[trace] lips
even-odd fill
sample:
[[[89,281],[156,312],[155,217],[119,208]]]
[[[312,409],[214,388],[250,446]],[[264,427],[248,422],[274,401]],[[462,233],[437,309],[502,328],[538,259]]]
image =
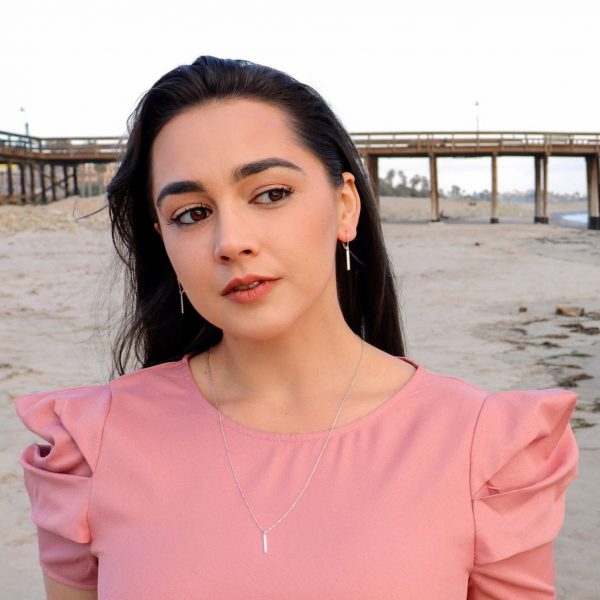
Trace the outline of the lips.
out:
[[[257,281],[261,282],[266,281],[271,281],[277,279],[272,277],[260,275],[253,274],[249,274],[241,278],[232,279],[222,291],[221,295],[225,296],[227,294],[235,288],[241,285],[247,285]]]

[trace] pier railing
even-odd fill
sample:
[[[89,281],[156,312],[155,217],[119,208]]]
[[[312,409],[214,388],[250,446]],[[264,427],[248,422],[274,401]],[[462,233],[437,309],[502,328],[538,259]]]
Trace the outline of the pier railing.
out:
[[[563,151],[569,153],[600,153],[600,133],[530,132],[443,132],[359,132],[350,134],[358,150],[380,152],[388,150],[394,153],[439,153],[484,152],[515,153],[543,152],[551,154]],[[68,137],[41,138],[0,131],[0,154],[20,156],[30,155],[34,158],[57,160],[64,158],[80,159],[85,157],[109,160],[116,160],[120,155],[126,143],[126,137]]]
[[[9,155],[22,156],[29,155],[33,158],[40,159],[47,158],[51,159],[72,158],[76,160],[81,157],[102,158],[113,160],[119,156],[126,143],[126,138],[114,137],[79,137],[71,138],[65,137],[41,138],[0,131],[0,153]]]
[[[600,152],[600,133],[531,132],[443,132],[360,132],[351,134],[353,141],[359,150],[384,150],[428,152],[460,152],[465,150],[494,151],[504,152],[514,150],[521,152],[541,150],[550,153],[562,150],[572,152]]]

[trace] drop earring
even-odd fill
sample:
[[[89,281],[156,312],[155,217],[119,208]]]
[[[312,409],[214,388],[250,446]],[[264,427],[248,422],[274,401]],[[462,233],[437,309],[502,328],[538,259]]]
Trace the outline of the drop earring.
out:
[[[346,230],[346,235],[347,239],[345,243],[343,241],[343,246],[345,250],[346,262],[346,271],[350,271],[351,270],[350,261],[349,240],[349,235],[347,231]]]
[[[180,308],[181,314],[184,314],[184,307],[183,294],[184,292],[182,286],[180,282],[178,282],[179,291],[180,299]]]

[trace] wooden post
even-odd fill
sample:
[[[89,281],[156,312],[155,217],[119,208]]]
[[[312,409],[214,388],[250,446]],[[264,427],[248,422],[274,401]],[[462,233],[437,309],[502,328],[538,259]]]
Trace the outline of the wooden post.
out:
[[[494,153],[491,158],[492,176],[492,187],[491,210],[491,215],[490,224],[499,223],[498,191],[497,180],[497,155]]]
[[[33,163],[29,163],[29,174],[30,196],[30,202],[34,202],[35,200],[35,176],[34,167]]]
[[[64,198],[66,198],[69,196],[68,175],[67,167],[66,163],[63,163],[62,168],[63,172],[64,190]]]
[[[56,185],[56,179],[55,166],[54,164],[50,164],[50,171],[51,187],[51,191],[52,199],[54,202],[57,200]]]
[[[548,156],[546,153],[543,157],[542,162],[543,169],[542,170],[542,212],[541,217],[539,222],[541,223],[548,224],[549,221],[548,216],[547,204],[548,202]]]
[[[599,165],[600,155],[586,156],[588,211],[588,229],[600,230],[600,201],[599,172]]]
[[[431,222],[440,222],[439,199],[438,189],[437,168],[437,162],[434,154],[429,154],[430,180],[430,186]]]
[[[41,186],[41,199],[43,203],[47,202],[46,188],[45,175],[44,169],[45,167],[44,163],[40,163],[39,169],[39,173]]]
[[[9,197],[14,195],[14,190],[12,174],[12,164],[9,160],[7,163],[7,169],[8,189],[8,193]]]
[[[72,168],[73,170],[73,195],[80,195],[80,193],[78,185],[78,180],[77,171],[78,165],[74,164]]]
[[[541,222],[542,214],[542,192],[541,188],[542,166],[542,156],[534,155],[535,177],[535,208],[534,223],[538,223]]]
[[[22,205],[26,202],[26,194],[25,171],[25,163],[19,163],[20,181],[20,199]]]

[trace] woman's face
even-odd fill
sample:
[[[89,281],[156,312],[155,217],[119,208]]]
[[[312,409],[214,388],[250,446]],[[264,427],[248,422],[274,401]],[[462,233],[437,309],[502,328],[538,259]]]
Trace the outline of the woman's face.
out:
[[[152,197],[158,217],[157,229],[179,280],[190,302],[203,317],[228,335],[255,340],[273,338],[312,316],[318,319],[339,311],[335,283],[335,252],[337,240],[355,239],[360,206],[353,175],[345,172],[343,186],[336,187],[330,181],[320,160],[297,141],[285,111],[263,102],[241,98],[211,103],[183,111],[166,124],[154,141],[151,158]],[[234,279],[248,278],[252,280],[271,280],[246,291],[224,292]]]

